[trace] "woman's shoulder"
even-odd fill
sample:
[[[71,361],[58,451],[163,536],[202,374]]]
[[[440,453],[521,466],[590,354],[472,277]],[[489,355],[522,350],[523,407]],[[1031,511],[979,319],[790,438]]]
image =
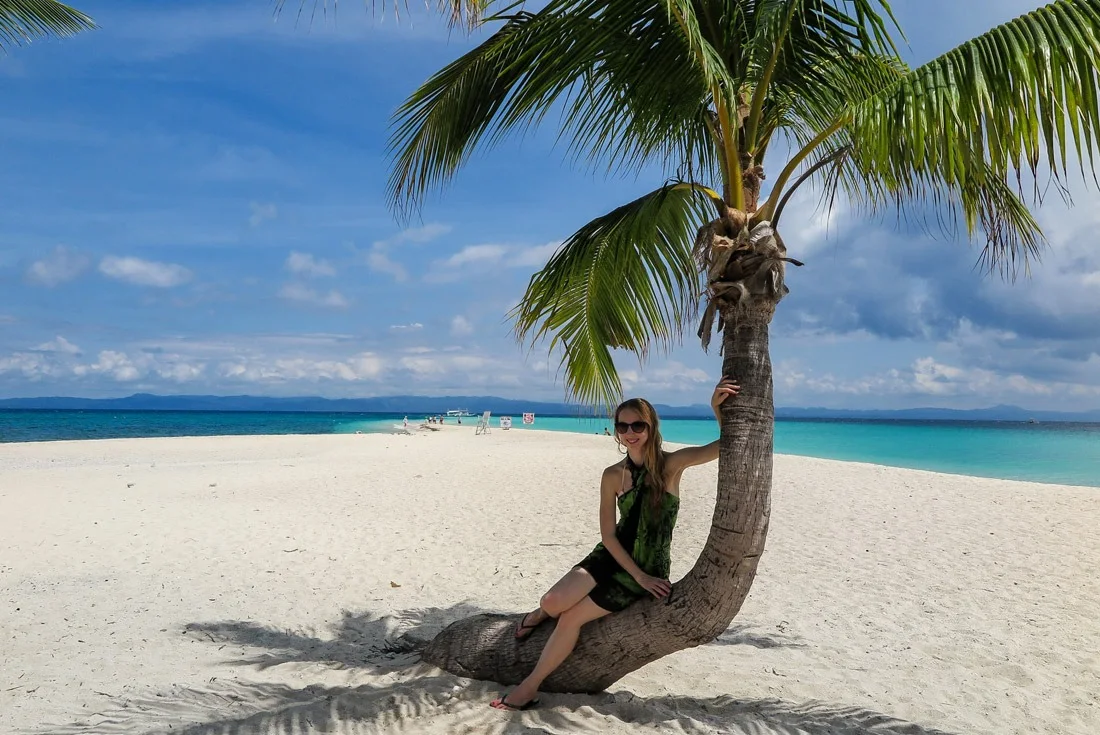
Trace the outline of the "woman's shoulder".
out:
[[[602,473],[604,477],[606,477],[611,474],[620,473],[628,467],[629,458],[625,457],[624,458],[605,468]]]

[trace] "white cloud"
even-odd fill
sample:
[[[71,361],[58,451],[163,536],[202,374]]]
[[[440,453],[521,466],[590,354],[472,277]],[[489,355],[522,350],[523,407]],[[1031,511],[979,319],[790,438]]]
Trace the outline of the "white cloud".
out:
[[[423,324],[418,322],[406,324],[398,324],[390,325],[390,330],[418,330],[423,328]]]
[[[267,203],[251,202],[250,207],[251,213],[249,219],[250,226],[257,227],[267,220],[275,219],[278,214],[277,206],[273,203]]]
[[[89,257],[64,246],[56,246],[47,257],[32,263],[27,271],[26,276],[31,282],[50,287],[75,279],[87,269],[91,262]]]
[[[178,383],[186,383],[194,380],[202,376],[207,368],[204,364],[193,364],[181,362],[156,367],[156,372],[160,377],[174,381]]]
[[[293,251],[288,257],[284,267],[290,272],[295,274],[315,277],[334,276],[336,272],[334,267],[327,261],[322,259],[316,259],[311,254]]]
[[[1050,395],[1053,391],[1050,385],[1034,381],[1020,374],[1004,374],[981,368],[962,368],[941,363],[930,357],[917,359],[912,368],[912,388],[915,393],[935,396],[950,395],[998,395],[1009,394],[1020,396]]]
[[[400,282],[407,280],[407,272],[403,266],[389,258],[384,252],[378,251],[373,251],[366,254],[365,259],[367,265],[373,271],[390,275],[397,281]]]
[[[941,404],[944,397],[965,397],[986,402],[1032,402],[1036,396],[1049,396],[1059,393],[1064,395],[1082,393],[1100,395],[1100,385],[1091,386],[1037,381],[1016,373],[1002,372],[976,367],[965,367],[944,363],[930,356],[917,358],[908,369],[891,368],[877,373],[848,377],[839,377],[828,373],[817,374],[793,360],[777,362],[774,381],[788,393],[801,392],[829,396],[899,396],[910,401],[920,401],[921,405]]]
[[[73,369],[73,373],[78,376],[93,374],[106,375],[119,382],[130,382],[138,379],[143,373],[126,354],[112,350],[104,350],[99,353],[97,362],[89,365],[78,365]]]
[[[372,248],[379,250],[384,250],[390,247],[406,243],[423,244],[434,240],[451,232],[453,228],[449,225],[437,223],[429,223],[422,226],[406,229],[389,238],[378,240],[372,244]]]
[[[108,256],[100,262],[99,271],[108,277],[137,285],[165,288],[175,287],[192,279],[192,272],[185,267],[175,264],[149,261],[133,257],[122,257]]]
[[[388,352],[362,349],[360,335],[302,334],[239,335],[202,341],[178,337],[126,344],[96,346],[94,357],[82,359],[67,348],[40,352],[27,349],[0,357],[0,385],[6,394],[41,395],[44,389],[70,395],[117,395],[123,391],[233,395],[243,392],[266,395],[320,395],[353,397],[407,393],[412,383],[420,394],[454,395],[456,390],[557,399],[561,393],[529,372],[518,355],[475,355],[459,346],[394,347]],[[40,347],[63,347],[65,343],[53,341]],[[417,335],[419,322],[404,326]]]
[[[625,393],[636,392],[651,393],[655,391],[670,391],[687,393],[693,396],[700,395],[700,386],[716,383],[717,379],[708,372],[698,368],[692,368],[674,359],[662,363],[649,365],[641,369],[621,369],[619,373]]]
[[[399,362],[400,366],[418,376],[422,376],[441,375],[447,372],[447,366],[445,362],[437,357],[428,357],[408,357],[402,358]]]
[[[469,381],[470,376],[488,372],[485,368],[498,366],[495,362],[487,358],[467,355],[458,355],[442,353],[437,353],[431,356],[403,357],[398,363],[400,367],[412,373],[418,377],[443,376],[453,377],[457,373],[467,372],[463,377],[464,383]]]
[[[509,250],[506,246],[492,244],[484,244],[465,247],[442,262],[443,268],[456,268],[471,264],[492,264],[498,262]]]
[[[469,320],[460,315],[456,315],[451,321],[450,332],[451,336],[465,336],[473,333],[473,327]]]
[[[449,362],[456,368],[463,370],[480,370],[493,365],[494,361],[490,358],[468,355],[459,354],[449,358]]]
[[[350,304],[349,300],[334,288],[326,293],[322,293],[304,285],[296,283],[288,283],[280,289],[279,296],[287,300],[332,308],[347,308]]]
[[[507,265],[512,267],[533,268],[541,269],[564,243],[560,241],[553,241],[543,245],[528,247],[517,247],[513,248],[507,260]]]
[[[296,381],[315,383],[321,380],[337,380],[351,382],[377,379],[385,370],[385,361],[371,352],[362,352],[342,360],[303,358],[299,357],[268,360],[249,359],[223,363],[219,369],[221,376],[237,380],[265,383]]]
[[[830,244],[839,243],[842,231],[852,223],[851,208],[841,192],[832,206],[821,200],[822,193],[819,188],[807,185],[798,191],[787,203],[782,214],[779,230],[791,256],[800,259],[824,249]]]
[[[383,372],[385,368],[385,363],[383,359],[371,353],[364,352],[356,355],[348,359],[348,364],[355,372],[359,379],[374,379],[379,377]]]
[[[433,261],[424,277],[424,281],[439,283],[455,281],[472,274],[486,272],[497,266],[512,268],[540,268],[561,245],[559,240],[536,246],[521,246],[487,243],[466,246],[447,257]],[[406,230],[390,238],[373,242],[370,250],[362,254],[362,260],[373,271],[390,275],[398,281],[405,281],[408,277],[407,269],[400,263],[391,258],[389,254],[392,247],[402,243],[426,243],[451,232],[451,227],[446,225],[430,224],[422,227]]]
[[[116,383],[130,383],[156,378],[179,385],[200,382],[201,389],[208,390],[211,381],[223,379],[225,388],[245,381],[268,385],[292,382],[311,384],[325,379],[348,381],[375,380],[385,373],[385,360],[372,352],[360,352],[340,357],[309,357],[257,349],[257,342],[246,339],[241,342],[209,343],[180,342],[165,348],[159,345],[149,345],[99,351],[94,362],[81,362],[74,359],[75,353],[69,348],[35,352],[18,352],[0,359],[0,375],[13,374],[30,381],[51,380],[55,383],[68,377],[88,381],[99,378]],[[295,339],[277,341],[281,348],[300,349],[303,345]],[[315,347],[321,348],[326,342],[313,340]],[[57,347],[52,342],[40,347]]]
[[[59,335],[55,339],[32,348],[36,352],[53,352],[72,355],[78,355],[82,353],[78,347]]]
[[[64,374],[65,369],[48,355],[43,353],[17,352],[7,357],[0,358],[0,374],[14,374],[25,380],[36,381],[57,376]]]
[[[407,243],[422,244],[429,242],[450,232],[452,226],[436,223],[430,223],[419,227],[406,229],[392,237],[375,241],[369,250],[362,255],[363,261],[372,271],[389,275],[399,282],[407,280],[408,274],[404,266],[390,257],[388,253],[392,247]]]
[[[452,282],[478,274],[490,272],[497,268],[522,268],[530,270],[543,267],[549,259],[561,246],[561,241],[554,241],[536,246],[523,246],[496,244],[479,244],[467,246],[446,258],[434,261],[423,280],[438,283]]]

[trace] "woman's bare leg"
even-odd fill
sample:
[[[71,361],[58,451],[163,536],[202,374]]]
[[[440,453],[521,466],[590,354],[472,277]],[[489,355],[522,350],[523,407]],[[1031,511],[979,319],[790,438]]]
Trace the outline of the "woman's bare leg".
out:
[[[562,577],[540,600],[540,609],[550,617],[556,618],[585,599],[596,585],[596,581],[586,569],[574,568]]]
[[[610,612],[598,606],[587,596],[582,601],[560,614],[554,630],[546,644],[534,669],[518,686],[507,695],[506,702],[499,700],[493,704],[501,703],[505,705],[521,706],[534,699],[541,684],[572,652],[578,639],[581,627],[591,621],[610,614]]]
[[[560,579],[541,599],[539,608],[526,614],[517,626],[516,635],[520,638],[526,638],[534,628],[549,618],[555,618],[584,599],[596,585],[595,580],[587,570],[574,568]]]

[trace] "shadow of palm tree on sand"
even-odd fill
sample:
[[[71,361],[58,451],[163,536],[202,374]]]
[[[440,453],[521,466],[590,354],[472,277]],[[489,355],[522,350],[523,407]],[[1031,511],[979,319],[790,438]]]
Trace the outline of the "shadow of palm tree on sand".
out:
[[[417,651],[450,621],[485,611],[466,604],[451,607],[411,610],[392,616],[345,612],[326,638],[313,632],[281,630],[242,620],[186,625],[184,633],[211,641],[211,645],[236,644],[256,652],[231,663],[264,671],[283,664],[310,663],[333,669],[346,669],[370,682],[354,686],[308,685],[250,681],[212,682],[203,688],[179,686],[115,701],[112,708],[63,726],[38,731],[39,735],[151,735],[158,732],[179,735],[304,735],[311,733],[407,732],[550,733],[597,733],[626,726],[645,726],[685,733],[776,735],[953,735],[863,708],[819,702],[796,703],[775,699],[700,698],[687,696],[639,697],[625,691],[595,695],[544,695],[542,708],[522,713],[502,713],[486,706],[488,698],[500,690],[493,684],[459,679],[419,662]],[[750,635],[734,627],[719,643],[761,646],[801,644]]]
[[[184,633],[208,639],[212,643],[229,643],[257,650],[255,654],[234,662],[263,669],[294,662],[302,663],[313,662],[331,666],[371,670],[390,670],[407,666],[418,661],[416,653],[451,621],[487,612],[473,605],[462,603],[446,608],[409,609],[393,615],[375,616],[368,612],[353,613],[345,610],[340,621],[329,627],[330,637],[319,637],[315,632],[282,630],[246,621],[232,621],[209,623],[192,623],[184,626]]]
[[[761,649],[782,648],[799,648],[807,646],[792,635],[787,634],[785,624],[780,624],[777,628],[778,633],[758,632],[748,625],[733,625],[723,633],[709,645],[746,645]]]

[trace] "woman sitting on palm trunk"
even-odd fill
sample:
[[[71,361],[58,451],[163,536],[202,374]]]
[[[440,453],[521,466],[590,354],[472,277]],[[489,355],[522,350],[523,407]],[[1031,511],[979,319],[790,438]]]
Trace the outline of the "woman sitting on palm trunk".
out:
[[[539,608],[525,615],[516,626],[515,638],[523,640],[538,626],[552,617],[558,621],[532,673],[513,690],[490,704],[497,709],[522,710],[537,704],[536,694],[544,679],[564,661],[575,647],[582,625],[621,610],[648,594],[662,599],[672,591],[669,580],[671,541],[679,506],[679,480],[684,469],[709,462],[718,458],[718,442],[667,452],[663,451],[658,416],[649,401],[635,398],[619,404],[614,415],[616,442],[626,450],[626,457],[603,471],[601,486],[600,523],[602,542],[541,598]],[[740,388],[729,379],[722,379],[715,388],[710,404],[720,421],[720,406],[728,397],[736,395]]]

